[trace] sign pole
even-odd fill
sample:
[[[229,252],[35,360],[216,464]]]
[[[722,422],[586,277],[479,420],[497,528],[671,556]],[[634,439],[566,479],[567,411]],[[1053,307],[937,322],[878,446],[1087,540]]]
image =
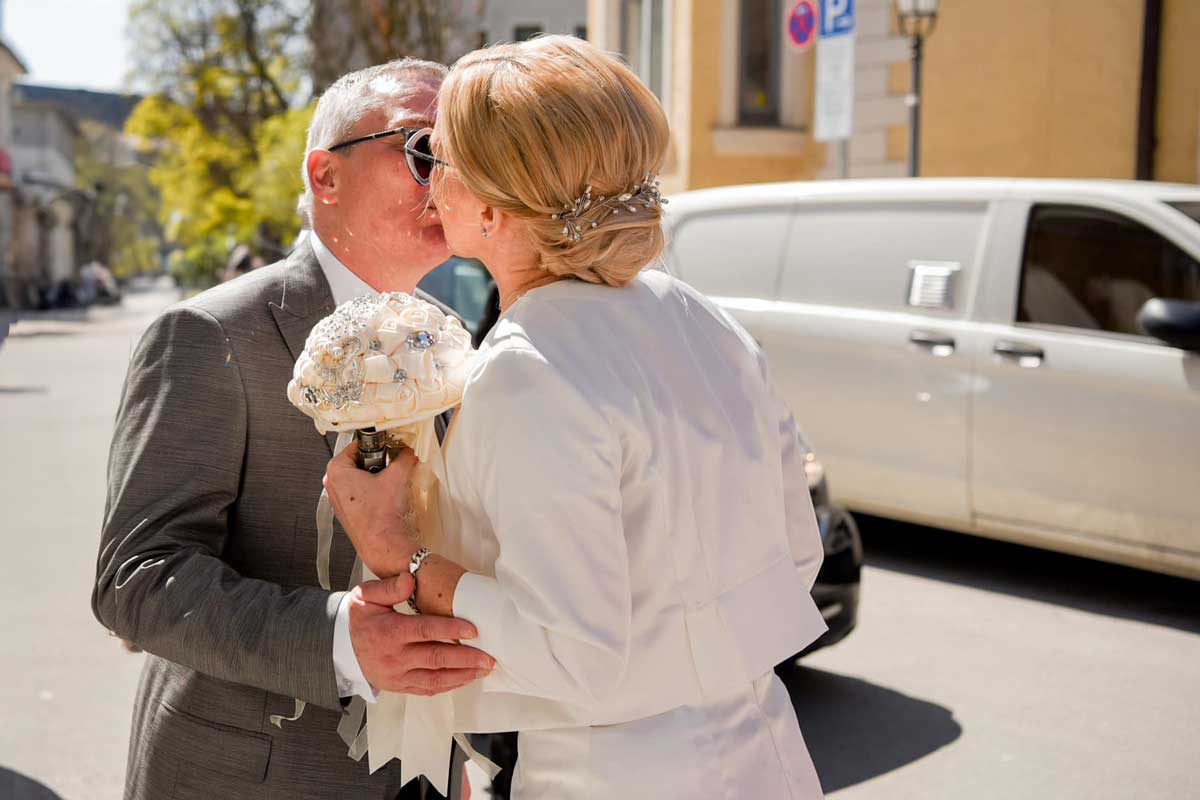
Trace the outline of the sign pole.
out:
[[[849,176],[848,144],[853,132],[853,115],[855,92],[855,29],[854,0],[822,0],[819,12],[819,33],[816,49],[816,95],[814,105],[814,140],[836,144],[834,152],[837,175],[842,179]]]

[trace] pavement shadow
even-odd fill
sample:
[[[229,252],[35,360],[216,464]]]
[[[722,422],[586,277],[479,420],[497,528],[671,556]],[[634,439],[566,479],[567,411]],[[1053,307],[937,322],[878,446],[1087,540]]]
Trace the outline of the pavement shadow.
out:
[[[862,680],[800,665],[786,670],[781,676],[788,689],[807,744],[825,792],[829,793],[860,783],[918,760],[958,739],[963,731],[950,709]]]
[[[1008,594],[1109,616],[1160,625],[1200,634],[1200,582],[996,540],[855,514],[863,538],[866,564],[872,567]]]
[[[7,800],[62,800],[61,796],[39,782],[7,768],[0,767],[0,798]]]

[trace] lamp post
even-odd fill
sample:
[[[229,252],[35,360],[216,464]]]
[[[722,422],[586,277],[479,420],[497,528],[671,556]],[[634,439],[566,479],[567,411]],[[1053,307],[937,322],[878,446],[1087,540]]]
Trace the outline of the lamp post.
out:
[[[894,0],[898,26],[900,32],[910,38],[912,51],[911,68],[911,90],[906,100],[910,110],[910,131],[908,173],[910,177],[916,177],[919,173],[919,152],[921,73],[923,45],[925,39],[931,36],[936,26],[939,0]]]

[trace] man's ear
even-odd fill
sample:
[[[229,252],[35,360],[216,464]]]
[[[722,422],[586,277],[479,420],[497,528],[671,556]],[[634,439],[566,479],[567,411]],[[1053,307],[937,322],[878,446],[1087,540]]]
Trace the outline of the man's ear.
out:
[[[318,149],[310,152],[306,161],[306,167],[312,192],[316,202],[321,204],[330,205],[336,204],[338,199],[339,178],[338,171],[338,160],[335,155],[327,151]]]

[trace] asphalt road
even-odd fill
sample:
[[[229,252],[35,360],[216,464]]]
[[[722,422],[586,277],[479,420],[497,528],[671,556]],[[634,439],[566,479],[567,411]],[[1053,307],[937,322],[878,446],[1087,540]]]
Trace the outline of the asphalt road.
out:
[[[1200,774],[1195,765],[1200,712],[1200,584],[968,537],[868,520],[864,524],[868,556],[859,629],[841,644],[810,656],[787,681],[826,791],[838,800],[928,798],[1200,798]],[[123,308],[20,319],[0,349],[0,520],[0,799],[111,800],[120,796],[131,702],[142,657],[126,653],[92,618],[89,601],[104,493],[104,463],[125,366],[137,335],[173,294],[159,290],[131,295]]]

